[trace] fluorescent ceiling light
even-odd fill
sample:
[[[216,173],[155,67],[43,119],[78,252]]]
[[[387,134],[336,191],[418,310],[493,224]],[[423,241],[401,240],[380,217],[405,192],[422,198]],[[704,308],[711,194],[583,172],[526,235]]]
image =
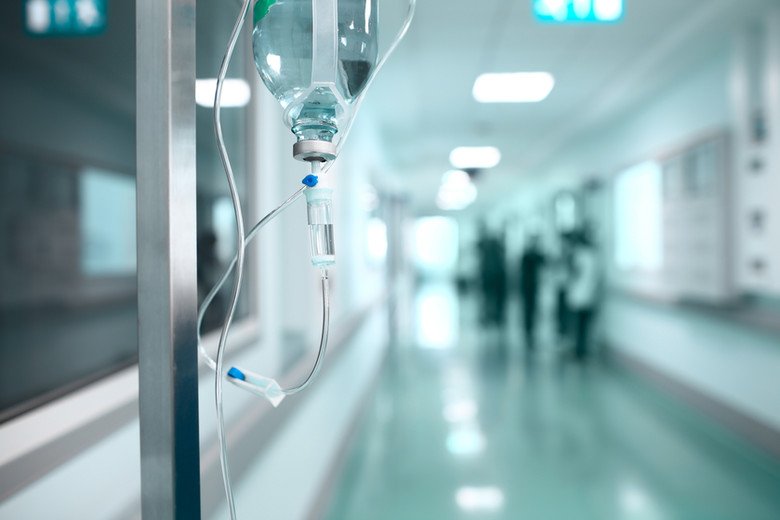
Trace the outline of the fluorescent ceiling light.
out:
[[[480,75],[476,80],[473,87],[473,96],[479,103],[526,103],[539,102],[547,98],[554,86],[555,81],[552,75],[546,72],[521,72],[519,73],[488,73]]]
[[[461,169],[469,169],[474,168],[483,169],[492,168],[498,165],[501,159],[501,154],[498,148],[490,146],[482,147],[459,147],[454,149],[450,154],[449,159],[453,167]]]
[[[474,202],[477,197],[477,190],[475,186],[471,185],[466,189],[461,192],[445,191],[440,191],[436,199],[437,205],[440,209],[447,211],[456,211],[463,210]]]
[[[251,92],[249,84],[246,80],[238,78],[234,78],[225,80],[222,91],[222,107],[241,107],[247,105],[251,98]],[[213,109],[216,90],[216,78],[196,79],[196,101],[197,105]]]
[[[460,170],[451,170],[442,175],[442,186],[445,186],[453,188],[462,187],[471,184],[471,179],[467,172]]]
[[[458,170],[453,170],[443,174],[442,183],[437,194],[437,204],[440,209],[445,210],[460,210],[464,209],[475,201],[477,197],[477,189],[466,172]]]
[[[467,422],[475,420],[478,412],[478,407],[475,401],[471,400],[460,400],[449,404],[444,408],[443,413],[444,418],[449,422],[454,423],[458,423]]]
[[[502,490],[496,487],[489,486],[487,487],[463,487],[457,490],[456,495],[456,502],[460,509],[467,512],[495,512],[501,510],[504,504],[504,495]]]

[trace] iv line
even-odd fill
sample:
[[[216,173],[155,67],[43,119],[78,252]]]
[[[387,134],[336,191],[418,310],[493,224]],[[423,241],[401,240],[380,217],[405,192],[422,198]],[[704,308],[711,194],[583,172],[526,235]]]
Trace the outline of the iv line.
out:
[[[232,35],[228,51],[223,59],[223,63],[218,80],[215,104],[215,128],[219,128],[217,138],[220,148],[220,152],[227,171],[229,167],[228,182],[235,186],[235,182],[221,135],[221,124],[217,118],[217,114],[221,107],[221,88],[226,72],[225,64],[230,60],[238,35],[236,27],[240,28],[246,16],[248,8],[248,2],[244,2],[240,16]],[[200,307],[197,322],[197,329],[199,350],[212,370],[216,370],[216,363],[202,345],[201,328],[205,313],[243,255],[238,251],[220,279],[207,295]],[[387,51],[380,60],[375,70],[360,94],[355,105],[355,113],[357,113],[365,98],[366,94],[378,73],[395,50],[407,33],[415,13],[416,0],[409,0],[407,12],[401,27]],[[248,246],[260,230],[300,197],[308,189],[305,185],[295,192],[281,204],[260,220],[250,231],[246,236],[244,242],[244,249]],[[354,117],[352,117],[336,148],[340,150],[352,129]],[[329,171],[334,162],[330,161],[324,165],[319,173],[323,175]],[[320,167],[320,162],[312,164]],[[238,206],[237,215],[242,210]]]
[[[206,312],[209,307],[218,293],[222,288],[233,271],[237,263],[238,255],[235,255],[220,279],[211,290],[205,298],[200,307],[197,322],[199,349],[207,364],[212,370],[216,370],[216,363],[202,345],[201,329],[203,320]],[[274,219],[291,204],[300,198],[308,187],[304,186],[294,192],[290,197],[260,220],[249,232],[246,236],[245,243],[245,247],[248,247],[263,227]]]
[[[235,503],[230,480],[222,394],[223,380],[223,366],[228,335],[239,300],[243,275],[246,243],[244,229],[243,214],[234,175],[223,137],[221,122],[221,104],[222,90],[230,61],[242,27],[247,17],[251,0],[244,0],[240,13],[232,30],[227,49],[220,66],[216,86],[214,109],[213,115],[215,133],[220,156],[226,175],[236,220],[237,241],[236,272],[231,300],[220,335],[215,364],[215,401],[217,420],[217,435],[220,448],[220,462],[228,507],[231,520],[237,520]]]
[[[231,271],[235,268],[236,273],[230,305],[221,332],[215,361],[201,348],[209,364],[216,371],[215,384],[215,396],[217,420],[217,435],[220,448],[220,461],[225,491],[231,520],[237,520],[235,504],[230,478],[222,396],[224,358],[229,331],[239,300],[245,260],[245,251],[247,244],[263,226],[272,220],[302,194],[306,188],[300,189],[252,228],[248,237],[244,233],[243,214],[233,171],[224,141],[220,119],[222,90],[230,61],[242,27],[247,16],[251,0],[244,0],[241,11],[232,30],[227,49],[222,61],[217,79],[214,108],[214,128],[220,156],[226,175],[236,220],[237,240],[237,253],[221,280],[209,294],[198,315],[198,336],[200,340],[200,326],[206,309],[225,282]],[[379,71],[407,33],[415,11],[416,0],[409,0],[409,7],[403,25],[388,50],[380,61],[355,104],[354,114],[338,143],[336,150],[340,150],[351,130],[354,117],[362,104],[366,93]],[[301,384],[285,392],[290,395],[304,390],[318,373],[326,350],[329,331],[329,291],[327,271],[323,269],[322,274],[323,308],[323,320],[320,346],[317,358],[310,374]],[[333,160],[322,168],[321,175],[332,168]],[[235,383],[243,387],[242,380]]]
[[[293,395],[305,389],[316,376],[324,359],[328,341],[329,329],[329,280],[327,271],[323,269],[321,282],[322,288],[323,313],[321,337],[317,357],[311,371],[301,384],[282,390],[284,395]],[[206,363],[212,370],[216,370],[216,363],[203,346],[201,333],[202,323],[207,310],[235,268],[238,258],[234,256],[221,278],[210,291],[200,306],[197,323],[198,339],[199,350]],[[247,234],[245,247],[249,246],[261,229],[275,218],[290,205],[301,197],[309,187],[304,186],[294,192],[290,197],[260,220]],[[251,384],[237,380],[230,379],[237,386],[252,391]]]

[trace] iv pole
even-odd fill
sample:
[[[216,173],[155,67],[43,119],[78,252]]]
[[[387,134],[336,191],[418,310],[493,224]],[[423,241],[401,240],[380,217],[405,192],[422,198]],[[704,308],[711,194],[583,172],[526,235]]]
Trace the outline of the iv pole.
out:
[[[196,255],[195,9],[195,0],[137,0],[136,11],[137,85],[137,210],[139,386],[142,514],[144,520],[193,520],[201,517],[197,370],[198,360],[196,325],[197,310]]]

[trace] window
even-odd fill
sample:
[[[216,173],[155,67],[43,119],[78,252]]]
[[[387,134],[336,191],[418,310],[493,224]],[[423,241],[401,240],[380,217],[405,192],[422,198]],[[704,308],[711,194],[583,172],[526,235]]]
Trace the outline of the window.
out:
[[[0,236],[0,420],[6,420],[29,409],[135,362],[136,354],[135,221],[135,91],[134,2],[113,2],[103,31],[87,35],[63,34],[50,35],[32,34],[24,27],[24,2],[3,2],[0,8],[0,59],[4,63],[0,83]]]
[[[200,304],[232,260],[236,250],[235,216],[214,135],[212,106],[198,105],[196,109],[198,145],[197,149],[198,273],[198,300]],[[213,101],[216,78],[235,18],[236,9],[225,9],[225,3],[219,0],[198,0],[196,28],[196,73],[201,96]],[[253,213],[251,199],[245,195],[251,191],[250,180],[246,173],[249,162],[246,141],[248,120],[245,104],[250,100],[244,95],[241,103],[227,103],[229,94],[226,89],[223,94],[222,120],[223,132],[242,202],[247,233],[253,223],[248,220]],[[229,81],[248,87],[247,76],[254,73],[247,64],[247,55],[251,55],[248,34],[244,33],[236,48],[227,76]],[[221,327],[230,297],[232,277],[214,300],[204,318],[203,332],[215,331]],[[248,254],[245,272],[246,277],[235,321],[248,318],[256,309],[256,299],[252,293],[250,280],[256,275],[254,255]],[[204,88],[208,91],[203,95]]]
[[[650,161],[633,167],[620,173],[615,180],[615,211],[614,216],[615,228],[615,260],[618,267],[624,270],[658,271],[662,268],[663,255],[662,228],[663,224],[662,175],[661,167],[658,163]]]
[[[135,1],[98,3],[107,6],[105,22],[100,30],[79,34],[67,31],[33,34],[25,27],[25,2],[0,2],[0,58],[4,65],[0,85],[0,227],[0,423],[137,362],[137,323],[135,197]],[[199,295],[202,299],[231,257],[235,246],[235,233],[223,173],[214,142],[210,108],[197,107]],[[197,77],[215,77],[232,25],[234,12],[215,0],[198,0]],[[225,134],[248,215],[252,213],[247,173],[246,112],[239,108],[223,109]],[[252,315],[254,296],[248,283],[236,318],[246,321]],[[217,300],[207,319],[207,331],[219,327],[227,296]],[[245,77],[246,48],[239,47],[229,77]],[[249,256],[248,274],[251,280],[254,266]]]

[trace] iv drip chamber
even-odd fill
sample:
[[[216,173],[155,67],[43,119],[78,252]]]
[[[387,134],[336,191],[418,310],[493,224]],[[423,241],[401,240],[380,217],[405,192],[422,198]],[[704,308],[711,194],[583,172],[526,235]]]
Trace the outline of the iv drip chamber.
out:
[[[311,256],[312,264],[318,268],[325,268],[335,264],[335,250],[332,214],[332,190],[327,188],[313,188],[306,190],[307,210],[309,229]]]

